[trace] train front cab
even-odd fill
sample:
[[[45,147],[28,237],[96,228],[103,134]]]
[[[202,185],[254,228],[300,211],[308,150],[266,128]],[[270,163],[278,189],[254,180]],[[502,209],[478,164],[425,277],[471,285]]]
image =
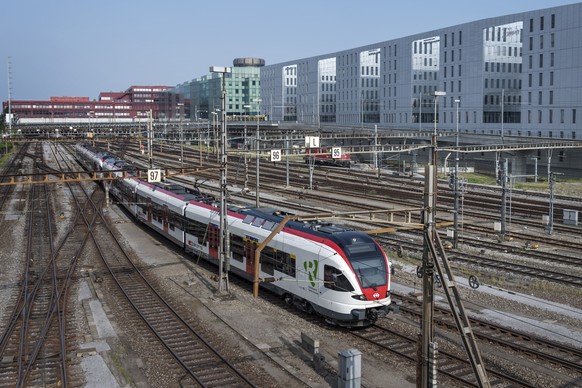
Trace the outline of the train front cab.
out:
[[[330,322],[343,326],[355,327],[373,324],[377,319],[386,315],[390,310],[391,299],[390,294],[390,265],[385,254],[375,241],[368,236],[358,233],[349,232],[341,235],[338,239],[342,248],[341,252],[344,262],[337,260],[321,263],[322,285],[319,289],[320,302],[316,308],[323,309],[319,313],[327,317]]]

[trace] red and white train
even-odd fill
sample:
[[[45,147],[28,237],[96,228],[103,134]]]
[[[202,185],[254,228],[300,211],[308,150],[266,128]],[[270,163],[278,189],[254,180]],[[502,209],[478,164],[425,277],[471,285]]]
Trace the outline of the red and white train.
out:
[[[305,311],[318,313],[331,323],[348,327],[367,326],[388,313],[391,308],[390,286],[391,278],[391,263],[382,248],[367,234],[341,226],[317,222],[301,222],[291,221],[269,243],[261,253],[259,277],[275,279],[274,282],[260,284],[285,298],[288,303],[293,304]],[[113,181],[110,192],[134,217],[195,256],[218,263],[219,231],[219,202],[213,197],[192,189],[168,182],[152,184],[136,178],[126,178]],[[280,211],[232,202],[229,206],[227,218],[231,250],[229,260],[230,271],[251,280],[254,276],[255,250],[270,234],[286,214]],[[123,163],[111,155],[85,144],[77,144],[77,159],[89,170],[119,170]]]

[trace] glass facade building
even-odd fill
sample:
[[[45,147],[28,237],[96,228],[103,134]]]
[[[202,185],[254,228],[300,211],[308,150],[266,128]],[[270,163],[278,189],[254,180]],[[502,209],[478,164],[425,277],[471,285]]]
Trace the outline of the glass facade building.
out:
[[[501,135],[577,139],[582,137],[579,118],[582,108],[582,3],[578,3],[486,19],[449,27],[342,51],[265,66],[261,70],[260,92],[263,112],[273,121],[293,121],[317,125],[333,124],[353,127],[378,125],[390,129],[430,129],[437,120],[439,128],[454,130],[458,120],[462,132],[491,135]],[[446,92],[445,96],[434,98],[434,91]],[[236,100],[232,105],[236,112]]]
[[[227,114],[232,120],[237,117],[262,115],[260,97],[260,71],[265,63],[263,59],[255,58],[238,58],[233,61],[230,73],[225,73],[226,105]],[[189,118],[193,120],[210,118],[211,112],[215,112],[221,108],[221,101],[222,73],[211,73],[202,77],[180,84],[165,93],[181,95],[188,106],[187,110]]]

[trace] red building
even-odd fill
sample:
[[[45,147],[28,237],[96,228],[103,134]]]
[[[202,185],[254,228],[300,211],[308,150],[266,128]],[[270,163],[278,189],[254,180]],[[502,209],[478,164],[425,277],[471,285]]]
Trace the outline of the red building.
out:
[[[151,109],[154,120],[160,118],[160,94],[170,86],[132,86],[123,92],[100,92],[98,100],[91,101],[88,97],[52,97],[48,100],[11,100],[11,112],[14,116],[15,123],[56,123],[103,122],[131,122],[137,119],[148,119]],[[6,100],[3,104],[3,111],[8,112],[8,103]]]

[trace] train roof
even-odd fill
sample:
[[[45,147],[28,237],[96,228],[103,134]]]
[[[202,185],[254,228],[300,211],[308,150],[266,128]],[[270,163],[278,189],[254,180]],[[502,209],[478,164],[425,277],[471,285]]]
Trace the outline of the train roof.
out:
[[[376,245],[372,237],[366,234],[355,230],[346,226],[315,220],[310,221],[290,221],[286,226],[315,236],[332,240],[342,248],[349,252],[357,253],[358,247],[370,246],[370,244]],[[229,211],[245,215],[243,222],[263,228],[263,229],[274,230],[284,217],[292,214],[281,210],[269,207],[256,208],[254,206],[234,201],[229,201],[227,205]],[[194,201],[216,206],[216,197],[202,192],[197,188],[192,189],[172,182],[164,181],[156,183],[145,183],[154,189],[159,188],[171,193],[178,197],[182,197],[185,202],[192,202]],[[94,152],[100,152],[107,155],[107,153],[99,149],[88,144],[79,145]]]
[[[375,244],[371,236],[343,225],[338,225],[328,222],[314,220],[312,221],[291,221],[286,225],[293,229],[299,230],[309,234],[332,240],[336,243],[344,250],[356,252],[355,246],[359,246]],[[292,214],[273,208],[264,208],[246,207],[242,206],[237,212],[246,215],[244,222],[257,226],[261,226],[264,229],[274,230],[277,224],[281,222],[284,217]]]
[[[196,189],[193,190],[187,187],[174,183],[164,181],[162,182],[151,183],[154,189],[159,188],[181,197],[186,202],[194,201],[206,203],[211,203],[215,201],[215,198],[207,194],[205,194]]]

